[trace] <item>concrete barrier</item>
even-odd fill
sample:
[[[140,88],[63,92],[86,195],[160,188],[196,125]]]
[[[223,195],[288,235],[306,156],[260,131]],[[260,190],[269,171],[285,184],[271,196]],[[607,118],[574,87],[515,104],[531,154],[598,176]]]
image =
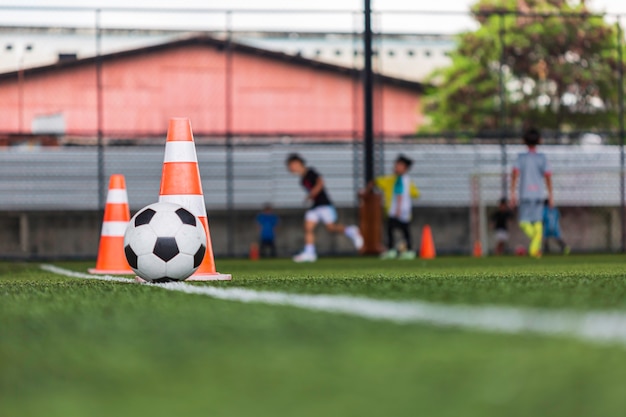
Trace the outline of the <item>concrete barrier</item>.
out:
[[[96,258],[101,220],[100,214],[95,211],[32,211],[28,212],[0,212],[0,258],[24,259]],[[619,209],[614,207],[561,207],[563,236],[574,252],[618,252],[621,244]],[[421,226],[428,223],[432,228],[438,254],[470,254],[472,246],[470,231],[470,210],[466,207],[438,208],[416,207],[411,231],[418,246]],[[276,211],[281,220],[277,233],[277,248],[280,256],[289,256],[301,249],[303,242],[302,222],[303,209],[281,209]],[[236,256],[247,256],[250,244],[257,241],[255,218],[257,211],[249,210],[237,210],[235,214],[233,241]],[[229,213],[220,209],[208,212],[214,248],[217,258],[227,255]],[[320,226],[318,232],[318,252],[323,255],[343,255],[355,253],[350,242],[342,236],[331,236]],[[512,221],[510,248],[525,244],[526,239]],[[339,209],[340,221],[347,223],[357,223],[357,209]]]

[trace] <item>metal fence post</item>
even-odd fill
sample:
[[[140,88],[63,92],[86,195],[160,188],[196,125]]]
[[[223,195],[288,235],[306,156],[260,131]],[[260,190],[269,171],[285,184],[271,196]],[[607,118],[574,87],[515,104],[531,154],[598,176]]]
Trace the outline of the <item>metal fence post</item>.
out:
[[[625,176],[625,152],[624,148],[625,132],[625,123],[624,92],[624,73],[623,50],[623,33],[620,22],[618,17],[617,26],[617,41],[618,63],[618,70],[619,78],[618,82],[619,88],[618,88],[619,130],[620,167],[620,211],[621,233],[621,253],[626,252],[626,225]]]
[[[233,134],[232,105],[233,83],[232,40],[232,11],[228,10],[226,14],[225,77],[225,121],[226,161],[226,191],[227,197],[226,206],[228,214],[227,225],[227,250],[228,256],[234,256],[235,252],[235,223],[234,200],[234,163]]]
[[[508,194],[507,167],[506,129],[506,96],[504,74],[504,67],[506,63],[505,48],[505,42],[504,38],[505,32],[505,14],[501,12],[498,14],[499,18],[499,38],[500,50],[499,75],[499,99],[500,103],[499,122],[499,141],[501,153],[501,194],[502,198],[506,198]]]
[[[365,182],[366,184],[373,180],[374,176],[374,148],[373,115],[373,82],[372,59],[372,39],[371,16],[371,0],[364,0],[364,34],[363,38],[364,52],[363,86],[364,120],[364,144]]]
[[[98,210],[104,212],[105,198],[105,167],[104,154],[103,131],[103,91],[102,68],[102,59],[101,42],[102,38],[100,17],[101,19],[101,9],[96,9],[95,14],[96,65],[96,96],[97,102],[96,106],[97,134],[97,161],[98,203]]]
[[[360,126],[361,127],[359,114],[360,114],[358,102],[359,84],[358,43],[360,38],[357,27],[357,21],[360,17],[360,13],[354,12],[353,17],[352,46],[352,62],[351,89],[352,130],[351,135],[352,146],[353,182],[353,187],[355,207],[358,207],[360,200],[358,194],[363,185],[362,181],[362,144],[359,137]]]
[[[373,33],[373,43],[376,42],[376,46],[372,53],[376,58],[372,64],[373,100],[372,104],[373,108],[374,154],[373,158],[374,162],[373,170],[375,178],[376,177],[384,174],[385,164],[385,136],[383,91],[384,87],[380,79],[380,74],[382,74],[382,64],[381,57],[383,50],[383,41],[382,36],[377,36]],[[375,27],[381,27],[380,20],[381,12],[373,12]]]

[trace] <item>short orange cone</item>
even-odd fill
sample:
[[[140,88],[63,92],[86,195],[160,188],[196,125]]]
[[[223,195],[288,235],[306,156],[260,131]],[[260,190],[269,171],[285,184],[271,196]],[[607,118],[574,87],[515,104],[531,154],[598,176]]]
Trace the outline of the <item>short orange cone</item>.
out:
[[[260,249],[258,244],[253,242],[250,246],[249,253],[249,259],[253,261],[256,261],[260,259]]]
[[[185,118],[172,118],[169,122],[159,197],[159,202],[168,202],[178,204],[188,209],[198,217],[204,226],[207,237],[207,250],[203,261],[196,273],[186,280],[191,281],[230,280],[231,274],[221,274],[216,271],[208,221],[193,136],[189,119]]]
[[[475,241],[473,249],[473,257],[475,257],[479,258],[483,256],[482,247],[482,245],[480,241]]]
[[[425,259],[432,259],[436,257],[436,252],[433,238],[431,228],[429,225],[424,225],[422,231],[422,235],[420,253],[420,258]]]
[[[92,274],[114,274],[121,275],[134,274],[127,262],[123,248],[124,234],[130,218],[130,213],[124,175],[119,174],[115,174],[110,177],[109,188],[105,208],[98,253],[96,267],[88,270]]]

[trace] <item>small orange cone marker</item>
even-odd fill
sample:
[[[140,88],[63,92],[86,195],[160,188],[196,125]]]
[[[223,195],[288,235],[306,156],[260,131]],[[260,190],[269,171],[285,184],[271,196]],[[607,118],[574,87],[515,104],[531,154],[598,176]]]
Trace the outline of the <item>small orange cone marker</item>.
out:
[[[482,247],[482,245],[480,241],[475,241],[473,249],[473,257],[475,257],[479,258],[483,256]]]
[[[422,235],[420,253],[420,258],[425,259],[432,259],[436,257],[436,252],[434,242],[432,235],[431,227],[425,224],[422,230]]]
[[[249,259],[253,261],[256,261],[260,259],[260,249],[258,244],[253,242],[250,246],[249,253]]]
[[[133,273],[126,259],[123,248],[124,234],[130,218],[130,213],[124,175],[118,174],[113,174],[110,178],[109,188],[105,208],[98,253],[96,267],[88,270],[90,273],[99,274],[127,275]]]
[[[196,272],[187,281],[229,280],[233,277],[229,274],[221,274],[216,271],[209,227],[199,170],[194,140],[189,119],[185,118],[172,118],[169,122],[159,197],[159,202],[168,202],[178,204],[186,208],[198,217],[204,226],[207,237],[207,250],[202,263]]]

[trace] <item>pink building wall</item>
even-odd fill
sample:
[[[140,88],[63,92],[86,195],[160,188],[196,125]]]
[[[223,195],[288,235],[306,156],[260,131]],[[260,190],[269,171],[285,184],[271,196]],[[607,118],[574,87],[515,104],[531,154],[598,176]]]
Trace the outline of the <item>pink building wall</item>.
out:
[[[185,45],[179,47],[105,60],[103,64],[103,129],[106,136],[158,135],[165,133],[168,119],[175,116],[190,117],[196,134],[223,134],[226,130],[226,54],[210,46],[198,45]],[[232,110],[231,129],[234,134],[266,135],[281,134],[306,135],[346,135],[361,128],[361,102],[360,84],[346,75],[257,55],[237,52],[232,55]],[[37,115],[64,114],[67,135],[93,135],[97,130],[96,66],[92,63],[55,69],[36,74],[26,73],[21,83],[14,79],[0,81],[0,132],[17,134],[20,130],[19,116],[22,112],[22,133],[31,133],[31,122]],[[382,89],[382,124],[376,128],[388,135],[413,134],[422,122],[419,92],[387,84]]]

